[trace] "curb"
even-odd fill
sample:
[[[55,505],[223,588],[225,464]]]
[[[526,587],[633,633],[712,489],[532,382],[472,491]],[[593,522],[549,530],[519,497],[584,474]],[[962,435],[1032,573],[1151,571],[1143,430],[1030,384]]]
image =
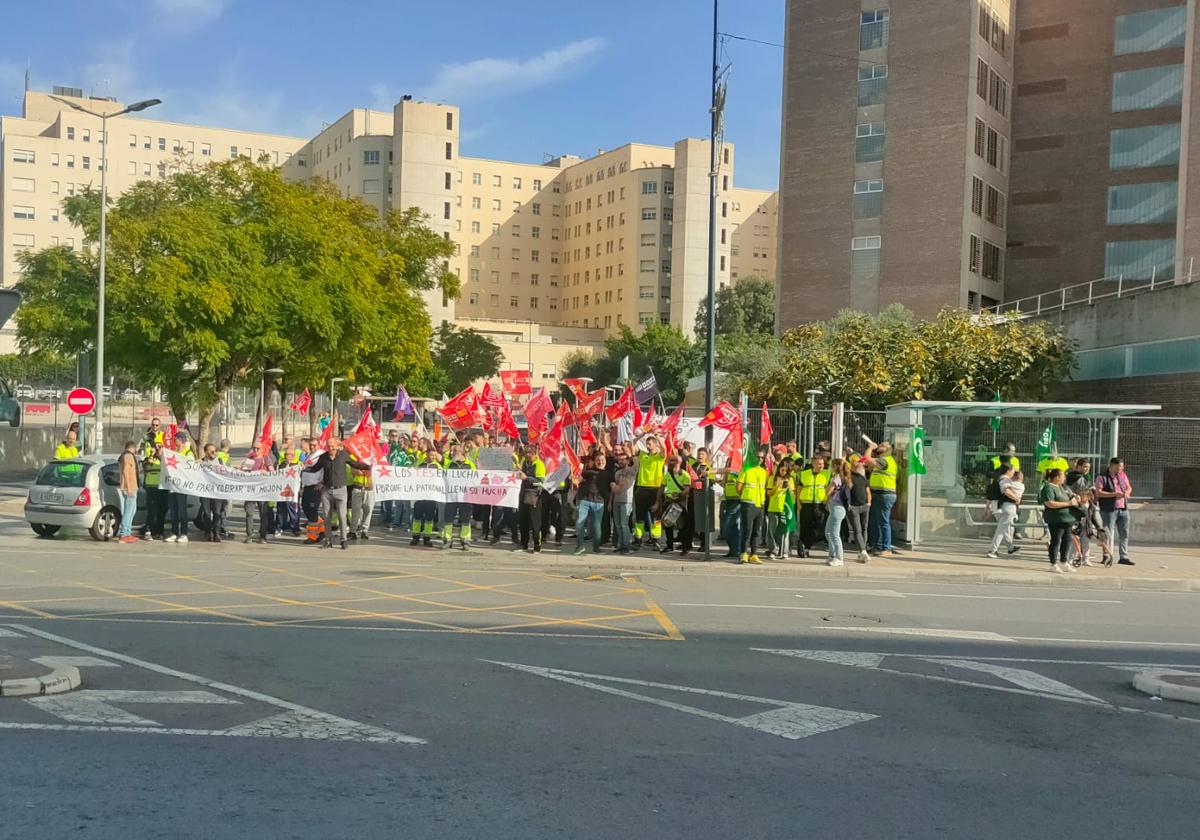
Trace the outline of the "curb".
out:
[[[0,697],[40,696],[64,693],[79,688],[82,684],[79,668],[72,666],[63,666],[44,676],[0,681]]]
[[[1197,674],[1190,672],[1186,673],[1157,670],[1141,671],[1135,675],[1132,683],[1134,688],[1147,694],[1164,699],[1200,704],[1200,680],[1196,680]],[[1190,677],[1195,684],[1189,685],[1177,679]]]

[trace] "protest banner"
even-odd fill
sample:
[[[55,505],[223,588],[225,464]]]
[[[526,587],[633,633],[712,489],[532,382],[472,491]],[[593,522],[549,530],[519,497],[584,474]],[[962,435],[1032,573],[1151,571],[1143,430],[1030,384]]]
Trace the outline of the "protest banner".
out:
[[[197,497],[237,501],[293,502],[298,499],[301,470],[297,467],[288,467],[279,471],[242,471],[225,466],[218,461],[196,461],[168,451],[162,459],[161,488]]]
[[[442,470],[426,468],[400,467],[380,463],[373,468],[375,501],[433,501],[438,503],[457,502],[513,508],[518,506],[521,475],[510,470]]]

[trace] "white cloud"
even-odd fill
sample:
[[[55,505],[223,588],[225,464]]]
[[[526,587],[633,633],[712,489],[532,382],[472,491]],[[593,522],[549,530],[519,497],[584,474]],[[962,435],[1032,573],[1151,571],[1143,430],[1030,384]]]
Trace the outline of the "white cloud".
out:
[[[427,94],[429,98],[457,103],[471,100],[486,94],[494,95],[499,92],[515,92],[528,90],[548,84],[569,73],[605,46],[603,38],[592,37],[569,43],[527,59],[485,58],[463,63],[443,66],[434,79]]]
[[[152,0],[152,5],[155,11],[158,22],[176,31],[188,31],[200,28],[220,17],[232,0]]]
[[[369,89],[369,93],[371,98],[371,107],[375,110],[391,112],[399,96],[394,88],[384,83],[378,82],[371,85]]]
[[[84,66],[83,72],[85,94],[90,94],[115,97],[123,101],[130,95],[132,86],[138,75],[134,65],[134,41],[131,39],[122,41],[112,41],[100,44],[95,51],[93,60]]]

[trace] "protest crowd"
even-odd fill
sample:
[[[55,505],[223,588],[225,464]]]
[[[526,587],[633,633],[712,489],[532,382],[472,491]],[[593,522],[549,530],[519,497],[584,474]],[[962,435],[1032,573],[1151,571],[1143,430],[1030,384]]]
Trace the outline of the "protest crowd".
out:
[[[554,405],[548,392],[505,377],[501,389],[487,382],[479,394],[471,387],[445,402],[430,430],[401,387],[392,410],[396,421],[412,416],[411,431],[383,429],[367,406],[354,427],[338,435],[338,417],[322,414],[315,437],[276,436],[268,415],[256,446],[237,458],[226,439],[197,451],[187,431],[154,419],[141,442],[130,442],[122,456],[122,477],[140,469],[148,511],[141,539],[187,544],[193,526],[205,542],[235,539],[228,526],[231,507],[244,513],[244,542],[266,542],[287,535],[324,548],[369,540],[381,531],[405,534],[413,547],[469,549],[473,543],[507,544],[536,554],[551,542],[561,548],[572,530],[574,552],[701,554],[752,564],[822,551],[828,565],[843,566],[847,552],[858,562],[893,555],[892,511],[897,499],[898,463],[889,443],[863,438],[863,447],[835,452],[822,441],[806,459],[794,440],[775,444],[766,404],[754,436],[740,410],[720,401],[700,420],[686,418],[683,405],[668,415],[655,413],[653,376],[608,403],[605,388],[589,392],[583,380],[566,380],[573,396]],[[1121,563],[1129,564],[1127,500],[1133,490],[1118,460],[1094,483],[1082,458],[1072,468],[1055,452],[1037,465],[1052,570],[1062,572],[1091,561],[1089,537],[1099,543],[1108,564],[1118,530]],[[997,525],[988,556],[994,558],[1006,543],[1011,555],[1025,484],[1012,447],[993,459],[987,506]],[[510,393],[521,394],[524,385],[523,424],[518,426]],[[133,543],[132,515],[124,517],[118,539]],[[312,401],[306,391],[292,407],[305,415]],[[190,514],[189,497],[199,498],[198,513]]]

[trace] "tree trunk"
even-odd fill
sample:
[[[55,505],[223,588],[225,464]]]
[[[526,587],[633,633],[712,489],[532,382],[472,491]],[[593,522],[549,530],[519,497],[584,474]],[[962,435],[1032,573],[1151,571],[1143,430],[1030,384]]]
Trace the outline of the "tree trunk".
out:
[[[200,412],[200,419],[198,437],[198,448],[201,453],[205,446],[209,441],[212,420],[216,413],[219,403],[212,403],[214,404],[203,407]]]

